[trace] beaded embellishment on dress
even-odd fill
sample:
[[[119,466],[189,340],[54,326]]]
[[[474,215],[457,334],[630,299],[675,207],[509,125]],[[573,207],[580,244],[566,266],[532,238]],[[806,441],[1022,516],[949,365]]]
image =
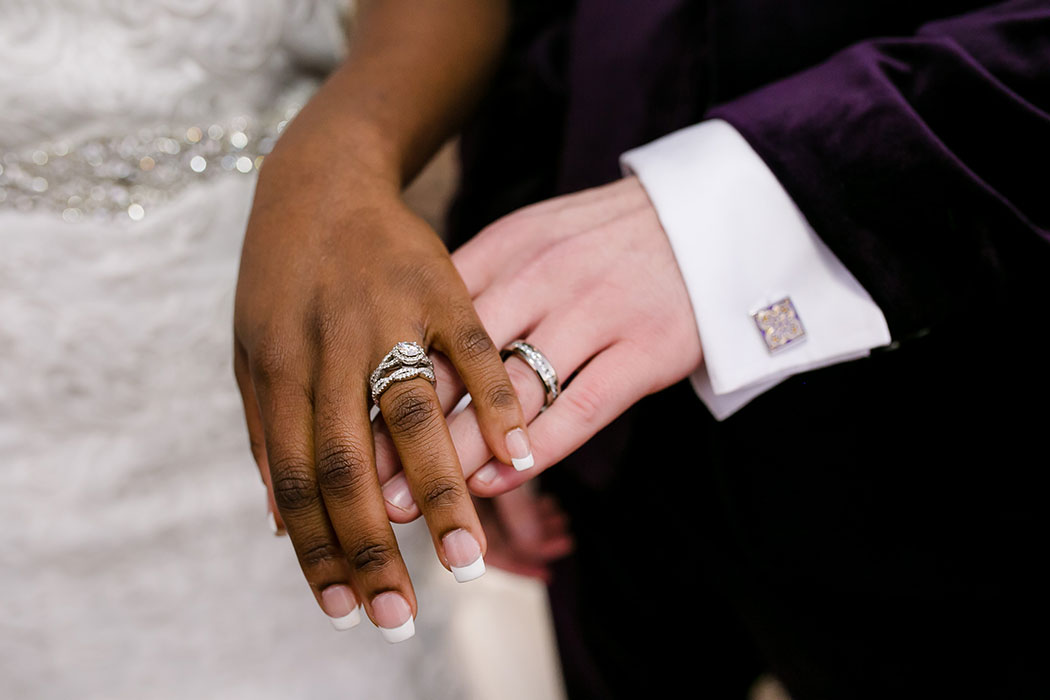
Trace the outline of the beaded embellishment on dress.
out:
[[[88,141],[74,146],[62,141],[0,155],[0,209],[10,207],[22,212],[40,209],[49,209],[60,213],[65,221],[75,223],[87,217],[99,221],[123,214],[135,222],[143,219],[151,208],[169,201],[186,186],[218,175],[234,173],[249,174],[257,171],[286,125],[301,107],[302,99],[289,98],[262,118],[239,116],[220,122],[174,128],[166,126],[139,129],[135,134]]]

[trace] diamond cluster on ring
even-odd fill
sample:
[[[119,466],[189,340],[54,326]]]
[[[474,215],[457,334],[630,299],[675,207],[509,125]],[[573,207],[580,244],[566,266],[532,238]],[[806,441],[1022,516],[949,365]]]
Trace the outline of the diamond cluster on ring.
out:
[[[392,383],[418,377],[423,377],[433,384],[437,383],[432,364],[423,347],[417,343],[408,341],[403,341],[396,344],[393,348],[383,359],[372,373],[370,377],[371,392],[373,401],[378,407],[379,397]]]

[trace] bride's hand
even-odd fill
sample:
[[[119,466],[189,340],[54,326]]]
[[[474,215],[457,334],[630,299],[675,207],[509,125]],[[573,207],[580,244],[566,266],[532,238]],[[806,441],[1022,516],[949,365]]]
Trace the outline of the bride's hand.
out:
[[[702,362],[701,344],[689,297],[672,250],[653,207],[636,176],[524,208],[492,224],[451,255],[470,292],[480,319],[499,347],[521,337],[539,349],[550,360],[562,381],[576,374],[549,409],[538,415],[546,394],[537,374],[516,355],[507,360],[507,370],[530,419],[530,435],[536,463],[533,469],[521,472],[493,461],[483,441],[473,403],[450,419],[449,426],[472,492],[491,497],[514,488],[571,453],[637,401],[690,375]],[[393,459],[381,459],[379,466],[391,519],[404,523],[419,515]],[[452,404],[463,390],[449,382],[438,389],[443,403]]]
[[[235,304],[235,371],[242,394],[253,451],[310,586],[324,612],[349,627],[360,603],[378,627],[402,629],[387,639],[410,637],[417,602],[385,510],[375,465],[369,375],[398,341],[414,341],[429,349],[436,366],[439,390],[458,374],[474,396],[481,436],[498,459],[525,458],[528,448],[523,412],[495,345],[474,311],[470,295],[438,236],[402,204],[396,187],[380,179],[333,177],[317,153],[280,159],[275,151],[262,171],[243,247]],[[482,558],[487,546],[444,416],[447,409],[427,379],[417,378],[394,382],[379,399],[386,427],[379,440],[402,463],[413,500],[420,505],[441,562],[458,570]],[[476,565],[456,577],[480,574]]]

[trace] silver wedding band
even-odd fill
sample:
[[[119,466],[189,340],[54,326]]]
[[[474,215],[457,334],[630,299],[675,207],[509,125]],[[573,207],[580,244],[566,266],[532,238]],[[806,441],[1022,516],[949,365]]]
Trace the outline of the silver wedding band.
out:
[[[433,364],[423,347],[416,342],[404,341],[396,344],[373,371],[370,376],[371,395],[374,405],[379,408],[379,399],[383,392],[395,382],[421,377],[427,379],[432,385],[436,385],[436,379],[433,368]]]
[[[546,396],[544,405],[541,409],[541,412],[547,409],[557,397],[560,391],[557,374],[552,364],[543,353],[534,346],[518,338],[510,343],[501,350],[501,359],[504,359],[512,353],[516,354],[528,364],[537,374],[544,386]]]

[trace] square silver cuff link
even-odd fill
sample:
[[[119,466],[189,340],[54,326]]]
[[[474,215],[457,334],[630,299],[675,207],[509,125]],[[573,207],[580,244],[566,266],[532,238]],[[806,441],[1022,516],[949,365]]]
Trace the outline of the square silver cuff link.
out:
[[[774,353],[792,344],[796,344],[805,339],[805,332],[800,319],[790,297],[785,297],[780,300],[753,313],[752,316],[770,352]]]

